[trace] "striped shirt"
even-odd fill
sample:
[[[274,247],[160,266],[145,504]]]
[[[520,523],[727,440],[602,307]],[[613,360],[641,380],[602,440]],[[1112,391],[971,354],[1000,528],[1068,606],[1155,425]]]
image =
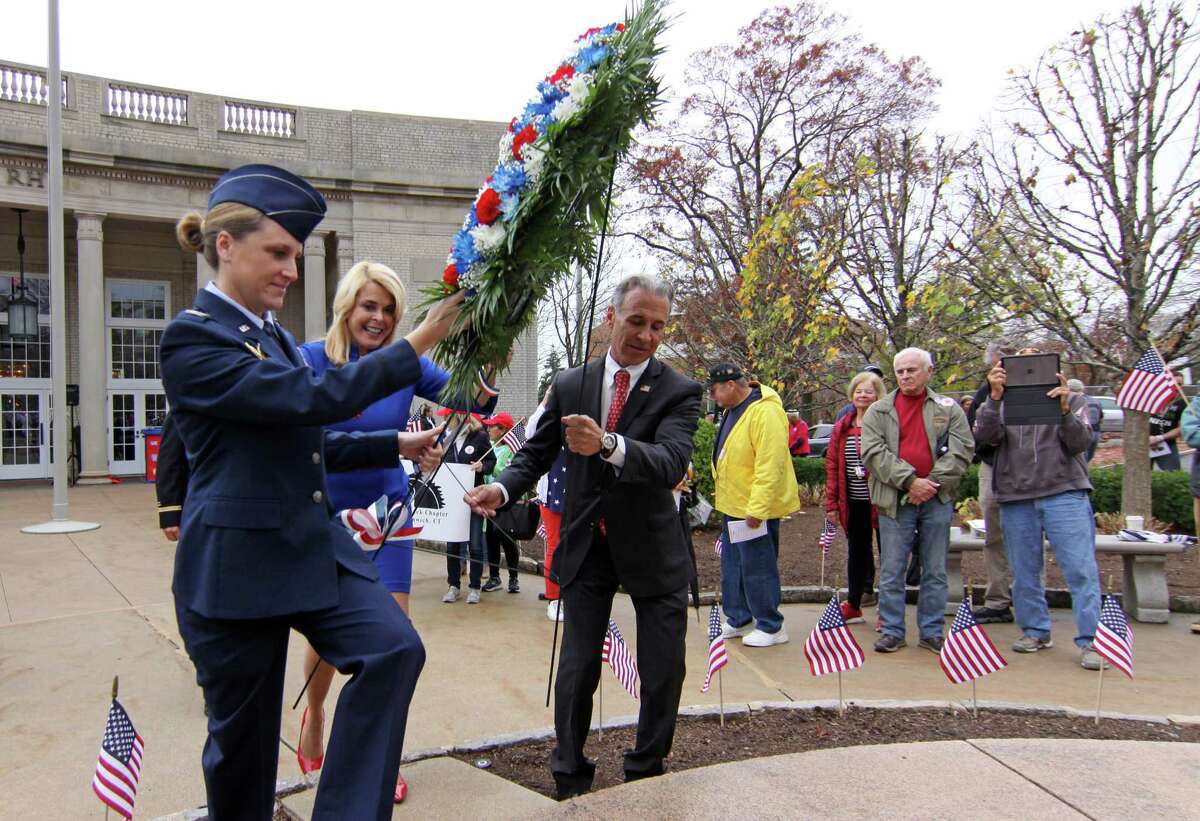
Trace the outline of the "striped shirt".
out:
[[[850,427],[844,442],[844,452],[847,482],[847,499],[859,501],[869,501],[870,497],[865,477],[865,471],[860,456],[860,445],[861,429],[857,427]]]

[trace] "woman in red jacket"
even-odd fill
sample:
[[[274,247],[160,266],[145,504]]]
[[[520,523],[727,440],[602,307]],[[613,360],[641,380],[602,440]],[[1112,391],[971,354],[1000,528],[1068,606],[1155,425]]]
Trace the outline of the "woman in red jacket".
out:
[[[865,371],[856,374],[849,384],[848,393],[855,412],[846,414],[834,425],[825,456],[826,474],[825,506],[827,519],[841,526],[846,535],[848,544],[848,599],[841,603],[842,615],[848,623],[864,622],[861,609],[864,596],[872,596],[874,577],[873,533],[878,529],[877,511],[871,502],[867,486],[866,469],[861,459],[861,423],[868,407],[886,394],[882,380],[873,373]]]

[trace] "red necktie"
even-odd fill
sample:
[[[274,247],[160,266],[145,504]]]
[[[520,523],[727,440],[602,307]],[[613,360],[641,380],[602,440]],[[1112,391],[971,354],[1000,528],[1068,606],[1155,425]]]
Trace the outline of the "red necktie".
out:
[[[614,390],[606,422],[605,431],[610,433],[615,430],[627,399],[630,377],[629,372],[620,368],[615,375]],[[606,527],[603,517],[599,520],[599,529],[602,535],[606,535]]]

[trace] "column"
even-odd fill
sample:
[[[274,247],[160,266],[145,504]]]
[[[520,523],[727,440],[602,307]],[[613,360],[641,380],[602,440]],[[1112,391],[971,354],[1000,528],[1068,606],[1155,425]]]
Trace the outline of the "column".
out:
[[[337,234],[337,260],[339,280],[344,277],[350,268],[354,265],[355,261],[352,237],[348,234]]]
[[[313,232],[306,241],[304,247],[304,337],[307,342],[323,337],[326,331],[326,298],[325,294],[326,234],[319,232]]]
[[[80,484],[108,483],[108,446],[106,356],[108,346],[105,334],[105,304],[103,265],[103,214],[76,212],[78,272],[79,368],[80,390],[79,416],[81,432],[81,463]]]
[[[196,253],[197,279],[197,291],[203,289],[208,282],[216,278],[216,271],[210,266],[202,253]],[[192,304],[190,300],[186,300],[188,308]]]

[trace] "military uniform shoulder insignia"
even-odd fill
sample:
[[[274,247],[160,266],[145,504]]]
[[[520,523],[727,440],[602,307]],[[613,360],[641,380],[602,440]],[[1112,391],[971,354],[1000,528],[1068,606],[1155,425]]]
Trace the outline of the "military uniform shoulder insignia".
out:
[[[938,397],[937,403],[944,407],[949,407],[955,404],[954,400],[948,397]]]
[[[199,318],[203,319],[207,319],[211,318],[209,314],[194,308],[190,308],[183,311],[186,313]]]

